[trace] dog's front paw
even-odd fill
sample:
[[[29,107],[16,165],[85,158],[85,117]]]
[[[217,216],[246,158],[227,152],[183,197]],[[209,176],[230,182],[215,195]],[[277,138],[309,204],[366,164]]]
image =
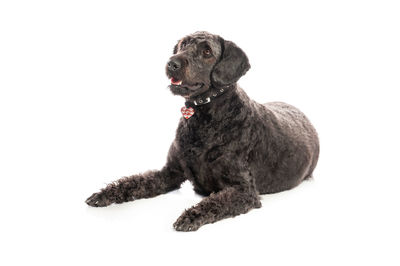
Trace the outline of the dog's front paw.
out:
[[[89,206],[96,207],[104,207],[112,204],[114,202],[107,198],[105,191],[100,191],[102,192],[94,193],[85,201]]]
[[[173,225],[175,229],[175,230],[188,232],[189,231],[195,231],[199,229],[203,224],[201,220],[201,217],[197,211],[192,209],[189,209],[184,212],[177,220]]]

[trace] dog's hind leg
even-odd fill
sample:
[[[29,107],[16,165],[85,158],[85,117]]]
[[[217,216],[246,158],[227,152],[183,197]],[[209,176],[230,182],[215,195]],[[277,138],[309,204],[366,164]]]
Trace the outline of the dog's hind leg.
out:
[[[195,231],[204,224],[213,223],[222,219],[239,215],[247,212],[252,209],[261,207],[261,203],[257,192],[253,189],[241,186],[230,186],[216,193],[213,193],[209,196],[193,207],[185,211],[177,220],[174,224],[174,228],[179,231]]]
[[[177,169],[166,166],[161,171],[149,171],[144,173],[122,178],[108,185],[99,192],[95,193],[86,200],[87,204],[94,207],[102,207],[107,206],[113,203],[121,203],[136,200],[134,199],[148,198],[163,194],[178,188],[185,179],[183,173]]]

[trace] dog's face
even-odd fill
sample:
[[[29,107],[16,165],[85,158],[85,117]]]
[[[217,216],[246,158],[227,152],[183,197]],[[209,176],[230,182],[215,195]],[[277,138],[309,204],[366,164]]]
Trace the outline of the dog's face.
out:
[[[248,59],[244,52],[232,42],[223,40],[221,37],[205,32],[197,32],[181,39],[174,47],[173,55],[167,64],[166,69],[166,73],[171,82],[170,88],[172,93],[188,98],[196,96],[209,90],[212,86],[217,88],[229,85],[238,81],[240,77],[244,75],[250,67]]]

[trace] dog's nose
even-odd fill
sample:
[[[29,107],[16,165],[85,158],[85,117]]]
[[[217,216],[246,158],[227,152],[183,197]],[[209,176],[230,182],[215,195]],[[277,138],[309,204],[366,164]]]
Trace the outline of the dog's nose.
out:
[[[180,69],[182,65],[181,61],[177,58],[172,58],[174,59],[170,59],[170,60],[167,64],[168,70],[172,71],[176,71]]]

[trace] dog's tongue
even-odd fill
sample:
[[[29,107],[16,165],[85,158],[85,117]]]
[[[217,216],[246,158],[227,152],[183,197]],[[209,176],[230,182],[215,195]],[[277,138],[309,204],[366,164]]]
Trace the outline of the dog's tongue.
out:
[[[171,78],[171,84],[176,85],[181,85],[182,83],[182,81],[174,78]]]

